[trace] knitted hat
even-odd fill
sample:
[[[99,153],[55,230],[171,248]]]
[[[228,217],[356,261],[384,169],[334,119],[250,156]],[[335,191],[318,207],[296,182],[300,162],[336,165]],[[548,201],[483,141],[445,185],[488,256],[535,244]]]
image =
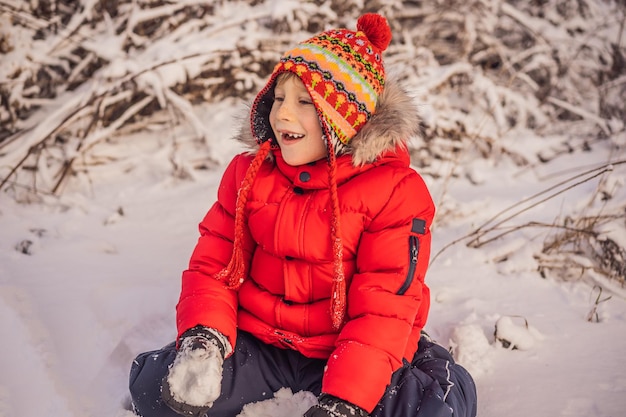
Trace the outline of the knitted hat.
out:
[[[261,145],[244,179],[238,195],[235,217],[235,238],[232,257],[228,265],[218,274],[217,279],[226,279],[230,287],[238,288],[247,276],[243,260],[242,243],[244,236],[244,211],[250,189],[260,166],[276,143],[269,121],[269,116],[273,102],[273,91],[278,75],[289,71],[300,78],[311,97],[319,115],[328,148],[328,165],[330,201],[332,210],[330,223],[334,269],[331,303],[331,318],[335,329],[339,329],[344,320],[346,305],[346,288],[343,267],[343,249],[339,224],[340,212],[337,194],[336,169],[335,159],[339,150],[343,149],[370,119],[376,110],[377,101],[384,88],[385,76],[382,54],[391,41],[391,31],[385,18],[379,14],[369,13],[360,17],[357,22],[357,32],[346,29],[335,29],[324,32],[305,41],[285,53],[274,69],[266,85],[259,93],[253,103],[251,111],[251,128],[256,141]]]
[[[385,18],[378,14],[370,13],[362,16],[357,20],[357,32],[346,29],[335,29],[324,32],[305,41],[285,53],[274,69],[272,74],[266,85],[257,96],[252,107],[251,120],[253,132],[259,144],[273,136],[268,121],[269,112],[273,102],[273,89],[278,75],[283,72],[291,72],[297,75],[305,85],[330,136],[346,145],[374,114],[378,97],[384,88],[385,76],[382,54],[391,41],[391,31]]]

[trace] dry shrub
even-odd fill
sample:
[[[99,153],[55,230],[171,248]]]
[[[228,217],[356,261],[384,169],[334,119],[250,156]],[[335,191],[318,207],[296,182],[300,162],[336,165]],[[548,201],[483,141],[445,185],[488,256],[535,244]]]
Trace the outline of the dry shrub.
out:
[[[624,129],[626,117],[626,80],[624,23],[626,8],[617,1],[547,0],[541,2],[485,0],[441,0],[430,2],[406,2],[399,8],[390,7],[398,39],[390,61],[403,63],[402,74],[420,94],[417,99],[430,109],[424,124],[424,141],[413,145],[413,160],[423,173],[436,177],[447,175],[470,177],[467,168],[475,158],[505,158],[520,166],[548,162],[565,153],[582,151],[606,142],[606,138]],[[521,137],[550,137],[546,151],[533,153],[521,143]],[[442,169],[449,160],[456,164],[453,170]]]
[[[168,131],[173,137],[181,126],[195,132],[191,141],[205,160],[202,167],[215,165],[210,129],[194,112],[194,106],[234,97],[247,100],[261,88],[281,53],[305,32],[316,32],[351,15],[338,15],[333,9],[357,14],[363,5],[358,1],[337,1],[321,5],[311,1],[276,10],[259,0],[195,2],[112,0],[97,2],[72,2],[65,0],[47,0],[36,2],[12,1],[0,4],[0,51],[3,55],[0,67],[0,189],[17,197],[24,193],[61,194],[67,180],[88,172],[90,164],[105,163],[93,152],[103,143],[112,144],[130,132]],[[76,169],[76,160],[81,160],[82,168]]]
[[[520,168],[550,163],[565,153],[587,152],[597,145],[619,150],[618,134],[623,136],[626,117],[625,0],[432,0],[342,0],[287,2],[281,8],[271,7],[271,0],[207,1],[132,0],[72,1],[68,0],[0,1],[0,191],[24,202],[44,194],[61,195],[70,180],[85,180],[93,169],[124,159],[134,163],[123,147],[128,141],[162,139],[157,148],[169,149],[170,175],[189,179],[191,170],[211,168],[217,161],[212,149],[214,133],[194,110],[204,104],[234,98],[246,102],[262,87],[281,53],[295,42],[330,27],[351,27],[362,12],[379,12],[387,16],[395,37],[385,54],[387,68],[409,88],[424,111],[423,138],[409,143],[413,162],[423,175],[441,178],[461,177],[476,185],[471,163],[484,158],[498,164],[504,157]],[[478,248],[528,226],[553,231],[538,259],[542,273],[567,278],[601,276],[621,286],[624,280],[624,248],[600,229],[623,219],[623,211],[611,216],[589,216],[571,211],[568,223],[559,227],[534,220],[515,227],[510,221],[539,204],[544,197],[541,192],[534,200],[522,201],[461,239]],[[439,200],[445,202],[446,182]],[[527,144],[541,142],[541,150]],[[447,212],[443,203],[438,213]]]
[[[5,191],[19,186],[34,192],[61,194],[65,181],[79,174],[74,165],[77,158],[90,162],[97,146],[131,132],[190,126],[195,133],[192,139],[208,162],[213,160],[210,137],[192,107],[233,97],[247,101],[260,89],[280,54],[293,43],[328,27],[351,27],[362,12],[377,11],[386,15],[395,35],[386,55],[387,66],[413,91],[417,91],[416,101],[430,110],[423,123],[424,138],[410,143],[414,163],[424,174],[436,177],[447,175],[471,177],[465,162],[478,158],[509,158],[518,166],[549,162],[562,153],[584,151],[624,127],[626,94],[625,46],[622,40],[624,9],[616,1],[550,0],[539,2],[488,0],[440,0],[431,2],[390,0],[306,1],[277,9],[267,0],[192,2],[113,0],[90,2],[59,0],[24,2],[13,0],[0,4],[0,43],[3,63],[0,68],[0,189]],[[509,137],[519,131],[551,139],[545,150],[534,154]],[[453,170],[441,169],[448,161],[456,164]],[[30,51],[19,60],[14,60],[24,49]]]
[[[60,193],[62,183],[74,173],[72,155],[89,153],[104,137],[113,138],[121,132],[146,130],[154,120],[165,120],[170,127],[189,125],[195,129],[197,145],[206,147],[205,156],[211,161],[210,139],[189,108],[233,96],[247,100],[262,86],[278,57],[290,44],[329,27],[352,26],[358,14],[375,10],[387,15],[395,36],[386,54],[387,63],[412,91],[421,91],[416,100],[431,108],[431,116],[423,123],[424,139],[411,144],[413,161],[427,175],[442,176],[437,161],[453,161],[458,164],[452,175],[467,175],[461,158],[509,158],[521,166],[540,161],[545,163],[564,152],[579,150],[612,133],[611,120],[622,112],[625,95],[624,43],[614,36],[616,26],[623,22],[624,13],[616,2],[553,0],[539,2],[470,0],[408,1],[304,1],[290,8],[272,9],[270,2],[257,0],[193,2],[111,0],[84,4],[65,0],[48,0],[36,2],[7,2],[0,6],[1,17],[11,31],[0,31],[0,46],[6,62],[11,62],[18,49],[31,48],[17,65],[6,65],[0,76],[0,156],[7,156],[0,179],[0,190],[17,181],[33,191]],[[562,150],[530,155],[503,141],[515,129],[527,129],[540,136],[558,132]],[[45,115],[60,104],[80,95],[83,99],[52,119]],[[190,52],[164,56],[158,52],[172,50],[172,44]],[[170,75],[176,65],[184,71],[177,78]],[[117,49],[101,48],[100,44],[117,42]],[[225,33],[234,41],[229,45],[220,41]],[[193,49],[190,39],[205,47]]]
[[[555,231],[544,243],[542,252],[537,256],[539,270],[542,276],[550,276],[567,281],[576,280],[585,280],[601,287],[607,287],[607,281],[601,279],[598,283],[598,277],[607,278],[610,288],[625,290],[626,286],[626,249],[615,240],[612,235],[623,235],[626,230],[626,211],[610,215],[592,216],[566,219],[561,227],[555,227]]]

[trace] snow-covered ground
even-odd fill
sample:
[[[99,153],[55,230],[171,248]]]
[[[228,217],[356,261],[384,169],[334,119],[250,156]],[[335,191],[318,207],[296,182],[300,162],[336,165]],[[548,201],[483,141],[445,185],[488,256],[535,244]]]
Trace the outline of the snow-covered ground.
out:
[[[231,140],[243,103],[230,100],[208,103],[211,88],[225,81],[216,77],[198,80],[202,106],[173,91],[176,83],[198,76],[201,61],[223,49],[230,60],[214,58],[204,68],[235,70],[241,94],[260,82],[250,56],[274,62],[280,52],[272,49],[289,36],[274,34],[260,21],[283,18],[294,40],[301,40],[307,23],[338,17],[329,4],[288,0],[260,2],[220,2],[212,14],[200,9],[193,19],[181,19],[180,9],[206,6],[205,1],[169,2],[120,2],[119,15],[103,17],[97,1],[83,0],[64,31],[48,30],[40,40],[33,29],[50,23],[28,11],[40,3],[6,0],[0,10],[0,93],[10,91],[11,111],[0,105],[0,120],[15,122],[20,134],[0,141],[0,181],[6,179],[0,198],[0,417],[128,417],[128,373],[135,354],[164,346],[175,337],[175,308],[182,274],[197,238],[197,225],[214,200],[224,164],[241,148]],[[424,18],[422,24],[404,28],[389,60],[405,77],[426,121],[430,142],[416,146],[416,161],[425,164],[424,175],[438,208],[433,234],[432,262],[427,277],[433,302],[426,330],[474,375],[478,388],[480,417],[617,417],[626,415],[626,289],[588,269],[580,279],[570,267],[567,281],[552,272],[542,279],[537,258],[546,242],[585,216],[615,215],[615,219],[592,229],[626,249],[626,132],[623,119],[624,75],[618,64],[624,50],[623,12],[610,1],[588,1],[510,2],[490,1],[460,2],[436,15],[443,25]],[[125,133],[110,119],[84,137],[79,116],[62,128],[60,121],[76,113],[87,119],[101,97],[108,114],[131,118],[151,102],[153,95],[166,111],[141,119]],[[239,417],[298,417],[314,400],[309,393],[281,390],[272,401],[247,406]],[[30,86],[31,74],[55,74],[67,64],[75,83],[85,67],[104,65],[73,90],[59,84],[52,99],[38,97],[40,85]],[[58,168],[71,158],[78,175],[67,179],[55,198],[45,193],[58,181]],[[437,5],[406,6],[385,2],[404,19],[419,18]],[[26,160],[31,145],[48,140],[56,130],[60,142]],[[151,38],[137,28],[151,20],[163,25]],[[148,96],[125,108],[129,86]],[[22,188],[35,184],[44,192],[34,197]],[[445,49],[467,41],[467,53]],[[583,255],[568,254],[581,265],[591,265]],[[522,35],[536,43],[517,50]],[[545,8],[545,19],[530,15],[533,8]],[[442,65],[434,58],[459,58],[463,60]],[[456,30],[463,30],[455,44],[436,37],[454,38]],[[237,57],[234,47],[258,53]],[[75,42],[81,42],[84,54],[74,54]],[[13,114],[41,104],[39,111]],[[466,245],[479,235],[478,249]],[[20,160],[29,162],[8,175]],[[180,20],[160,17],[176,13]],[[175,31],[166,27],[184,21]]]
[[[50,198],[39,204],[21,205],[4,195],[0,196],[0,326],[3,336],[0,351],[0,417],[30,417],[45,415],[55,417],[110,417],[126,415],[127,374],[134,355],[166,344],[175,336],[174,307],[178,296],[180,276],[197,238],[197,224],[214,199],[223,167],[198,173],[194,181],[174,179],[160,172],[154,158],[146,156],[146,161],[134,160],[134,171],[115,165],[93,172],[89,189],[67,190],[61,198]],[[529,415],[618,417],[626,407],[626,378],[623,365],[626,348],[626,300],[616,295],[596,306],[597,320],[588,321],[599,292],[586,282],[562,282],[539,277],[532,254],[546,234],[529,230],[477,249],[467,248],[463,242],[450,246],[436,256],[426,278],[432,290],[432,310],[426,330],[443,345],[454,349],[457,359],[472,372],[478,385],[480,417],[525,417]],[[446,206],[455,208],[441,215],[434,231],[434,254],[508,206],[561,181],[557,178],[541,183],[536,178],[548,172],[521,172],[512,166],[490,162],[482,170],[482,185],[470,186],[463,179],[445,181]],[[245,417],[290,417],[300,404],[305,409],[312,399],[305,393],[282,392],[271,404],[248,406]],[[586,204],[596,184],[591,182],[575,188],[519,216],[553,221],[563,204]],[[218,145],[226,162],[239,148],[228,140],[233,130],[233,114],[239,111],[225,103],[214,110],[209,121],[216,135],[224,139]],[[573,154],[550,169],[607,162],[600,150],[581,161]],[[443,180],[426,179],[436,200],[443,197]],[[520,349],[506,349],[493,337],[497,321],[500,336],[518,345]],[[623,170],[612,173],[623,178]],[[505,255],[507,262],[495,262]]]

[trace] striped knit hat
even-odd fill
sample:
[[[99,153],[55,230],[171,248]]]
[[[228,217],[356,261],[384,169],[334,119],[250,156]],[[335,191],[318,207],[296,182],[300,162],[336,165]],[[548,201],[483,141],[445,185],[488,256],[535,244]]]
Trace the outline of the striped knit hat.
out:
[[[391,31],[385,18],[379,14],[369,13],[360,17],[357,22],[357,32],[346,29],[333,29],[314,36],[286,52],[276,66],[266,85],[259,93],[253,103],[251,111],[251,127],[254,137],[261,146],[242,183],[237,202],[235,222],[235,238],[232,258],[226,268],[218,275],[218,279],[227,279],[231,287],[238,288],[247,276],[243,260],[242,243],[244,232],[244,210],[250,189],[259,168],[272,148],[277,147],[269,121],[269,116],[273,102],[273,91],[277,78],[281,73],[290,72],[298,76],[308,91],[318,112],[328,147],[329,187],[332,212],[330,228],[332,241],[334,269],[331,315],[334,327],[338,329],[344,321],[346,291],[342,260],[343,248],[340,236],[340,213],[337,192],[335,157],[344,152],[351,140],[370,119],[376,110],[377,101],[384,88],[385,76],[382,54],[391,41]]]
[[[257,96],[253,104],[251,123],[257,141],[261,143],[271,138],[272,134],[268,119],[273,100],[273,89],[278,75],[283,72],[292,72],[300,78],[311,96],[321,118],[328,129],[332,139],[336,139],[346,145],[374,114],[378,97],[384,88],[385,76],[382,54],[391,41],[391,31],[385,18],[378,14],[370,13],[362,16],[357,20],[357,32],[346,29],[335,29],[324,32],[305,41],[285,53],[274,69],[269,81]]]

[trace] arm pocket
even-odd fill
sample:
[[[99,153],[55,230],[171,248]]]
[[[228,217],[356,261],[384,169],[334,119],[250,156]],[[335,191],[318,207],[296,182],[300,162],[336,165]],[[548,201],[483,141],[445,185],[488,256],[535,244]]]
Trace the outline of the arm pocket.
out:
[[[414,279],[416,270],[420,246],[419,238],[414,234],[425,234],[426,230],[426,221],[418,218],[413,218],[411,226],[411,233],[415,233],[413,234],[409,236],[409,269],[405,280],[403,284],[397,292],[398,295],[403,295],[407,291]]]
[[[419,251],[419,240],[417,236],[411,235],[409,238],[409,267],[406,278],[403,284],[397,292],[398,295],[403,295],[408,289],[413,281],[415,274],[417,263]]]

